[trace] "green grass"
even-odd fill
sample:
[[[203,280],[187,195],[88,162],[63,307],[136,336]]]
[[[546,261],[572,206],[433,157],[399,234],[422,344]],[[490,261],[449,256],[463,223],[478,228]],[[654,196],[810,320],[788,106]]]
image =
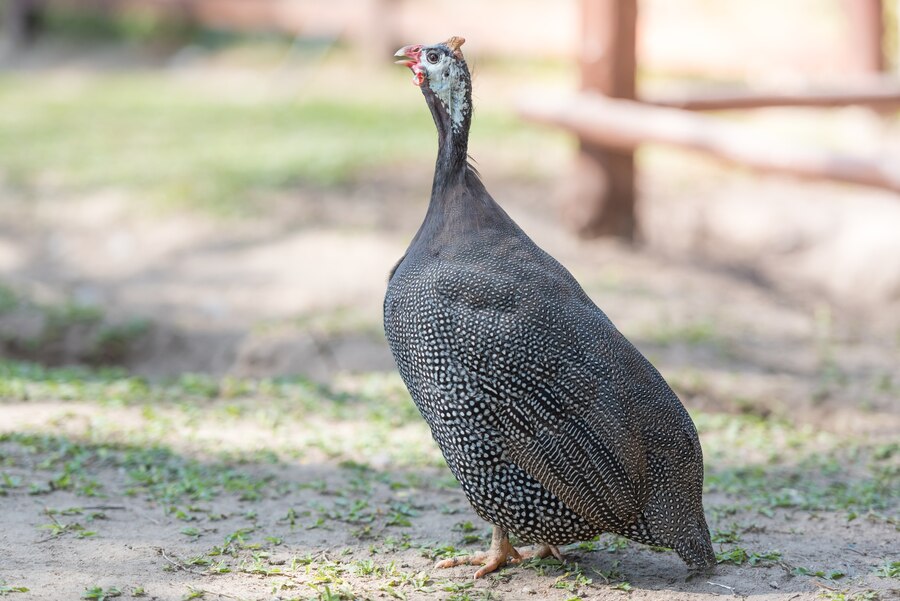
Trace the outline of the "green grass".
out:
[[[110,587],[105,589],[99,586],[94,586],[86,589],[81,596],[81,599],[86,599],[96,601],[107,601],[114,598],[122,596],[122,591],[116,587]]]
[[[724,344],[721,335],[717,330],[715,321],[707,319],[676,324],[664,318],[658,322],[643,328],[643,337],[649,343],[663,347],[668,347],[682,344],[688,346],[718,346]]]
[[[13,323],[13,319],[31,321],[35,326],[22,332],[5,328],[0,323],[0,340],[12,356],[51,361],[58,361],[64,352],[79,360],[93,364],[113,364],[122,361],[151,328],[150,322],[143,319],[132,319],[118,324],[108,321],[103,310],[96,306],[82,304],[69,300],[54,304],[34,301],[0,283],[0,317],[7,316],[7,323]]]
[[[288,189],[301,184],[332,185],[347,181],[365,170],[380,168],[402,171],[414,163],[426,173],[433,163],[436,136],[430,116],[422,100],[398,88],[395,95],[331,92],[324,86],[300,92],[297,96],[267,94],[267,83],[261,79],[248,87],[257,86],[261,93],[210,91],[201,84],[191,84],[162,74],[132,73],[128,74],[96,74],[73,78],[21,75],[0,75],[0,171],[6,180],[27,193],[48,182],[57,190],[80,192],[109,187],[125,190],[150,201],[228,213],[246,211],[249,199],[256,193]],[[532,148],[537,144],[560,143],[561,137],[522,125],[506,114],[479,110],[472,143],[502,138],[507,149]]]
[[[141,9],[137,6],[115,14],[104,14],[104,10],[93,10],[82,7],[76,10],[62,6],[50,6],[43,13],[43,26],[45,34],[85,41],[105,40],[132,43],[170,44],[186,41],[196,36],[199,31],[187,21],[167,16],[160,11]]]
[[[141,424],[126,426],[115,420],[93,419],[83,430],[84,441],[93,445],[84,457],[50,431],[5,434],[6,440],[55,457],[50,465],[58,472],[49,488],[90,489],[90,484],[68,474],[107,444],[124,454],[123,465],[158,465],[152,472],[128,472],[134,483],[149,488],[177,477],[191,496],[191,482],[198,481],[196,488],[229,489],[240,477],[225,470],[225,466],[235,462],[276,463],[320,454],[339,463],[362,483],[373,474],[367,458],[376,452],[389,457],[398,466],[444,466],[425,426],[397,375],[372,374],[341,377],[327,387],[302,378],[244,379],[190,374],[155,384],[116,369],[48,368],[29,363],[0,362],[0,398],[7,402],[58,400],[104,406],[112,411],[129,408],[139,409]],[[872,441],[820,431],[781,419],[697,412],[693,414],[703,444],[707,465],[706,486],[708,491],[729,494],[764,516],[780,508],[845,512],[848,520],[872,512],[891,522],[896,508],[896,489],[900,474],[900,444],[888,441]],[[223,440],[191,446],[191,431],[212,423],[224,429],[248,424],[273,433],[266,448],[243,449]],[[219,453],[219,463],[210,476],[196,463],[174,463],[174,443]],[[415,514],[414,508],[398,506],[387,511],[387,520],[405,526]],[[740,533],[736,524],[718,534],[721,543],[738,542]],[[462,521],[458,527],[467,543],[480,539],[473,525]],[[345,515],[367,515],[367,507],[343,508]],[[264,484],[245,482],[246,495]],[[315,424],[329,424],[326,432]]]
[[[875,572],[878,577],[885,578],[900,579],[900,561],[890,561],[878,567]]]
[[[337,381],[334,386],[324,386],[301,377],[261,379],[219,378],[198,374],[184,374],[174,379],[153,383],[119,369],[94,369],[82,367],[51,368],[32,363],[0,361],[0,401],[8,402],[42,400],[82,401],[110,406],[137,406],[145,408],[144,417],[149,420],[158,419],[157,412],[167,408],[182,413],[192,422],[196,422],[200,413],[223,420],[258,420],[266,424],[274,424],[287,419],[304,419],[313,414],[332,420],[362,420],[394,427],[419,422],[420,418],[398,376],[373,374]],[[264,406],[267,411],[257,411]]]
[[[29,588],[22,586],[10,585],[4,580],[0,578],[0,597],[12,593],[25,593],[29,592]]]
[[[14,290],[0,283],[0,315],[4,314],[17,308],[20,306],[21,300],[18,294],[16,294]]]
[[[868,512],[870,518],[892,522],[896,521],[897,501],[896,491],[900,477],[900,446],[892,442],[874,441],[822,432],[807,426],[798,426],[782,419],[765,419],[750,415],[695,414],[694,418],[701,436],[707,465],[706,487],[708,491],[722,492],[744,500],[746,507],[770,517],[776,509],[801,509],[809,511],[843,511],[850,521]]]
[[[349,378],[326,387],[301,378],[259,379],[214,378],[190,374],[165,382],[152,384],[118,370],[93,370],[78,368],[48,369],[34,364],[0,362],[0,399],[10,402],[50,400],[97,405],[116,411],[137,412],[138,423],[128,424],[99,415],[86,424],[81,436],[93,444],[127,445],[123,450],[133,454],[141,450],[159,457],[157,473],[144,474],[151,484],[179,475],[210,481],[197,464],[168,466],[167,458],[174,457],[173,445],[191,454],[217,457],[222,465],[238,463],[273,463],[318,458],[339,462],[348,469],[368,473],[367,457],[380,454],[397,466],[445,468],[437,448],[430,443],[430,435],[398,377],[374,375]],[[220,429],[244,428],[267,433],[264,449],[249,442],[242,447],[226,435],[213,441],[194,442],[194,431],[213,424]],[[43,444],[58,444],[43,438],[43,433],[21,433],[41,449]],[[392,510],[387,514],[397,523],[403,523],[403,511]],[[401,474],[395,484],[405,487]],[[334,424],[345,424],[345,428],[333,428]]]
[[[133,501],[157,508],[188,552],[168,550],[160,564],[166,569],[206,576],[241,574],[268,579],[274,591],[302,587],[316,598],[353,598],[361,587],[401,599],[415,592],[460,598],[482,598],[490,591],[398,566],[397,555],[410,549],[431,561],[470,553],[488,544],[489,528],[461,514],[438,540],[422,537],[423,521],[443,510],[432,501],[446,487],[457,487],[397,375],[365,374],[341,377],[325,387],[299,378],[257,379],[216,378],[190,374],[164,382],[149,382],[121,370],[53,369],[26,363],[0,362],[0,409],[6,404],[52,403],[56,410],[35,426],[9,429],[0,434],[0,495],[32,496],[45,506],[36,537],[85,544],[103,538],[112,513]],[[718,562],[742,569],[781,567],[798,576],[844,582],[839,566],[802,567],[780,551],[751,541],[769,519],[826,512],[885,525],[885,532],[896,529],[898,444],[822,432],[781,420],[765,420],[755,416],[694,412],[707,460],[707,506]],[[582,596],[599,588],[626,592],[634,588],[619,563],[643,547],[618,536],[605,535],[566,550],[576,561],[531,560],[491,576],[504,582],[513,570],[531,570],[570,597]],[[354,547],[317,554],[286,554],[297,548],[297,536],[331,536],[345,535]],[[897,564],[886,559],[870,568],[874,579],[897,578]],[[52,505],[59,490],[84,501]],[[111,590],[94,587],[85,591],[107,596]],[[580,567],[578,558],[587,555],[592,568]]]

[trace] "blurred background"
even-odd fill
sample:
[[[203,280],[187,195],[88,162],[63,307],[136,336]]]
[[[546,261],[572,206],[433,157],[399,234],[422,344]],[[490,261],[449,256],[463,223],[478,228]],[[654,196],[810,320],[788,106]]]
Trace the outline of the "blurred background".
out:
[[[900,407],[900,0],[2,0],[0,51],[0,499],[0,547],[15,548],[0,575],[0,594],[30,589],[40,599],[151,594],[155,598],[445,598],[452,601],[540,596],[561,601],[640,588],[642,598],[663,601],[674,589],[703,599],[724,594],[789,599],[870,600],[896,598]],[[452,35],[466,36],[465,55],[474,75],[475,114],[469,149],[490,192],[536,242],[568,267],[593,299],[665,376],[697,423],[706,461],[705,504],[720,567],[715,583],[687,578],[677,557],[609,535],[568,549],[576,564],[531,564],[473,584],[469,570],[431,571],[434,560],[484,548],[491,533],[470,509],[401,383],[382,333],[382,302],[388,275],[426,213],[436,151],[435,126],[408,70],[392,63],[398,46],[442,41]]]
[[[186,373],[308,377],[325,382],[337,374],[393,371],[379,322],[385,277],[417,228],[428,198],[436,140],[430,117],[406,71],[391,64],[395,47],[463,35],[474,75],[477,110],[470,149],[492,192],[535,239],[568,266],[625,333],[667,370],[707,370],[712,378],[738,371],[779,372],[776,378],[759,376],[758,386],[770,392],[785,361],[796,361],[797,398],[805,398],[837,369],[839,385],[854,383],[872,393],[841,400],[881,405],[895,396],[900,335],[900,143],[897,2],[829,0],[774,1],[643,0],[636,21],[634,90],[641,99],[680,99],[719,93],[790,97],[825,89],[847,106],[706,111],[699,118],[759,137],[753,150],[762,162],[790,147],[820,154],[827,162],[811,181],[793,177],[790,153],[775,170],[722,164],[713,152],[692,153],[674,145],[640,144],[635,151],[633,227],[626,233],[586,227],[580,217],[602,193],[585,184],[578,139],[570,126],[538,125],[521,116],[521,104],[566,107],[591,68],[590,45],[617,33],[584,25],[599,2],[476,1],[332,0],[6,0],[0,87],[0,355],[46,365],[122,366],[132,373],[160,379]],[[829,181],[830,158],[848,162],[876,183],[868,186]],[[863,89],[859,102],[839,98]]]

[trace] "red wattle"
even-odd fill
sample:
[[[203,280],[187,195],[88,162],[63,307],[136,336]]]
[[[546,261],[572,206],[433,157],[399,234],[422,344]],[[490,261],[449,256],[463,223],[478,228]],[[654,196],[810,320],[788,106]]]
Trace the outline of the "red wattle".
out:
[[[418,64],[421,56],[422,45],[410,45],[402,48],[395,53],[395,57],[400,57],[402,58],[394,63],[409,67],[414,73],[413,83],[420,87],[424,81],[425,76]]]

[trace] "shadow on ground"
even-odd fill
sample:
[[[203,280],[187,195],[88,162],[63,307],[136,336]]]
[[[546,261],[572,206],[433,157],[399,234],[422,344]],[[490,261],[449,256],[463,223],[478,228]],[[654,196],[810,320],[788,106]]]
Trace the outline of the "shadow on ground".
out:
[[[489,528],[474,516],[397,379],[376,375],[349,377],[329,388],[304,380],[246,380],[185,376],[168,384],[151,384],[123,373],[49,370],[35,366],[6,364],[2,375],[0,492],[7,510],[0,514],[0,540],[16,548],[4,575],[10,585],[29,587],[34,598],[58,598],[98,586],[174,599],[195,590],[228,598],[358,597],[457,598],[590,598],[614,590],[704,598],[720,594],[815,597],[822,586],[841,591],[874,591],[871,598],[889,598],[894,581],[877,575],[890,567],[896,508],[897,444],[888,438],[838,436],[802,426],[750,416],[695,412],[708,463],[706,507],[721,563],[715,576],[691,576],[673,553],[652,549],[609,535],[568,548],[569,563],[542,560],[511,567],[473,584],[470,567],[434,571],[435,560],[481,549],[489,542]]]

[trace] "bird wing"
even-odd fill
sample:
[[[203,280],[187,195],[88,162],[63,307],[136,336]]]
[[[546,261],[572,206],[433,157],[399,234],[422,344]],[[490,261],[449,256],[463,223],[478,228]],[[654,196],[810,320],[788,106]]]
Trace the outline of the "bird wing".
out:
[[[548,256],[545,265],[534,261],[531,249],[514,240],[504,261],[506,272],[467,263],[445,273],[446,278],[439,285],[441,295],[452,314],[453,338],[467,342],[457,356],[463,370],[476,376],[497,417],[494,426],[507,458],[536,480],[587,521],[606,528],[632,524],[647,501],[646,470],[647,454],[640,431],[631,411],[636,402],[633,380],[646,382],[653,369],[582,291],[572,277]]]
[[[638,431],[632,425],[621,401],[624,392],[615,381],[601,376],[609,368],[591,360],[565,367],[549,380],[542,378],[534,382],[530,392],[506,402],[502,436],[508,458],[553,493],[571,509],[590,522],[604,527],[628,525],[634,521],[646,503],[646,453]]]

